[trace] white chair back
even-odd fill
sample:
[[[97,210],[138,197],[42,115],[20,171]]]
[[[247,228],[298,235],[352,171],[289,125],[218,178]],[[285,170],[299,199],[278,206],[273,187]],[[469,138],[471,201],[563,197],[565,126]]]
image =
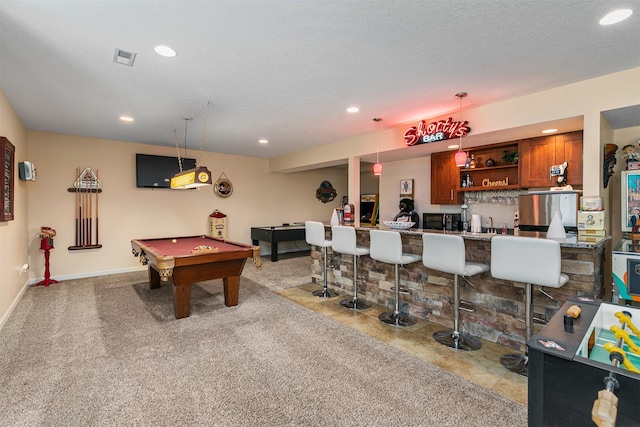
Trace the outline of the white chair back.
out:
[[[332,248],[335,252],[353,255],[358,255],[357,247],[356,232],[354,227],[334,225],[332,228]]]
[[[553,240],[511,236],[494,236],[491,240],[491,273],[494,278],[537,285],[558,288],[562,286],[568,281],[568,277],[561,273],[561,252],[559,243]]]
[[[313,221],[305,221],[305,239],[308,244],[317,246],[322,247],[326,247],[331,246],[331,241],[325,239],[325,228],[323,222]]]
[[[378,261],[394,264],[403,264],[402,242],[400,233],[392,231],[372,230],[370,232],[370,257]]]
[[[423,233],[423,251],[422,260],[425,267],[452,274],[465,275],[465,268],[466,264],[464,239],[460,236],[431,233]]]

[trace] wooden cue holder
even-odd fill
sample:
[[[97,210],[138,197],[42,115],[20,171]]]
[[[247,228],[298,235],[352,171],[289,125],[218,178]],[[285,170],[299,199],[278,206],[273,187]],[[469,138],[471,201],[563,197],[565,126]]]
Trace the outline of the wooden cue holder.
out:
[[[103,247],[99,242],[99,195],[102,191],[102,185],[98,179],[97,170],[95,174],[90,168],[85,168],[82,172],[77,167],[76,172],[77,178],[74,183],[73,187],[67,189],[68,192],[75,193],[75,244],[67,248],[71,250],[96,249]]]

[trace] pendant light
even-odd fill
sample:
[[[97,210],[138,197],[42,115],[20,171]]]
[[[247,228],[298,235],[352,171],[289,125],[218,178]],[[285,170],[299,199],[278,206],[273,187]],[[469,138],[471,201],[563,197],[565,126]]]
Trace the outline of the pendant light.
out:
[[[467,160],[467,153],[462,150],[462,135],[460,135],[459,140],[459,149],[455,156],[455,162],[457,167],[462,167],[466,166]],[[459,99],[460,103],[460,123],[462,123],[462,98],[467,96],[467,92],[460,92],[454,95]]]
[[[182,164],[176,131],[174,130],[174,141],[175,141],[178,154],[179,172],[170,180],[170,189],[189,189],[196,188],[207,185],[212,185],[212,178],[211,173],[206,166],[196,166],[195,168],[184,171],[182,169]],[[210,102],[208,102],[204,121],[200,147],[200,155],[202,153],[206,132],[207,120],[210,106]],[[186,152],[187,138],[188,122],[194,119],[190,117],[182,117],[185,122],[185,154]]]
[[[373,166],[372,171],[373,169],[373,175],[379,176],[382,174],[383,168],[382,164],[379,161],[379,155],[378,138],[376,138],[376,162]],[[378,123],[383,120],[382,119],[382,118],[377,117],[372,120],[377,123]]]

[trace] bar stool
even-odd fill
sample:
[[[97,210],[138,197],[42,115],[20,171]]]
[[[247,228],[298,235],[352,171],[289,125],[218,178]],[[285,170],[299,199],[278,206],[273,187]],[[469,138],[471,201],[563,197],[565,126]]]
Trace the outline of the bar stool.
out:
[[[328,289],[327,266],[327,248],[332,247],[332,241],[325,239],[325,229],[323,223],[315,221],[305,221],[305,239],[308,244],[322,247],[323,255],[323,290],[318,290],[313,292],[313,295],[326,298],[340,295],[335,291]]]
[[[561,254],[559,242],[552,240],[510,236],[494,236],[491,240],[491,273],[494,278],[525,283],[525,335],[527,343],[533,334],[533,316],[534,308],[533,304],[532,285],[537,285],[555,288],[561,288],[569,279],[567,275],[561,273]],[[506,368],[527,377],[528,353],[523,354],[506,354],[501,357],[501,363]]]
[[[454,330],[439,331],[433,334],[433,339],[439,343],[458,350],[471,351],[480,349],[482,345],[481,341],[473,336],[459,331],[459,308],[460,304],[459,291],[459,276],[471,276],[489,271],[489,264],[467,262],[465,255],[465,243],[462,236],[430,233],[423,233],[423,253],[422,260],[425,267],[454,275],[454,286],[453,290],[454,300]]]
[[[402,253],[402,245],[401,236],[399,232],[390,231],[370,230],[370,257],[377,261],[395,265],[395,307],[393,312],[387,312],[381,313],[378,317],[382,322],[398,326],[409,326],[415,324],[416,320],[411,316],[400,313],[399,306],[400,293],[399,266],[419,261],[422,257],[418,254]]]
[[[356,232],[354,227],[346,226],[340,226],[334,225],[332,228],[332,251],[353,256],[353,298],[342,300],[340,303],[343,307],[356,310],[370,308],[371,303],[363,299],[359,299],[357,295],[357,284],[358,276],[357,261],[360,256],[369,254],[369,248],[356,245]]]

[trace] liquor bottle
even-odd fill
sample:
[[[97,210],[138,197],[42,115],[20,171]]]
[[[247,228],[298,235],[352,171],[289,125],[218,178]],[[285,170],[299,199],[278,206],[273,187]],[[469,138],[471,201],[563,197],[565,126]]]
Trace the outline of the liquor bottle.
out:
[[[469,167],[471,168],[475,168],[476,166],[476,162],[474,157],[474,153],[473,155],[472,153]]]

